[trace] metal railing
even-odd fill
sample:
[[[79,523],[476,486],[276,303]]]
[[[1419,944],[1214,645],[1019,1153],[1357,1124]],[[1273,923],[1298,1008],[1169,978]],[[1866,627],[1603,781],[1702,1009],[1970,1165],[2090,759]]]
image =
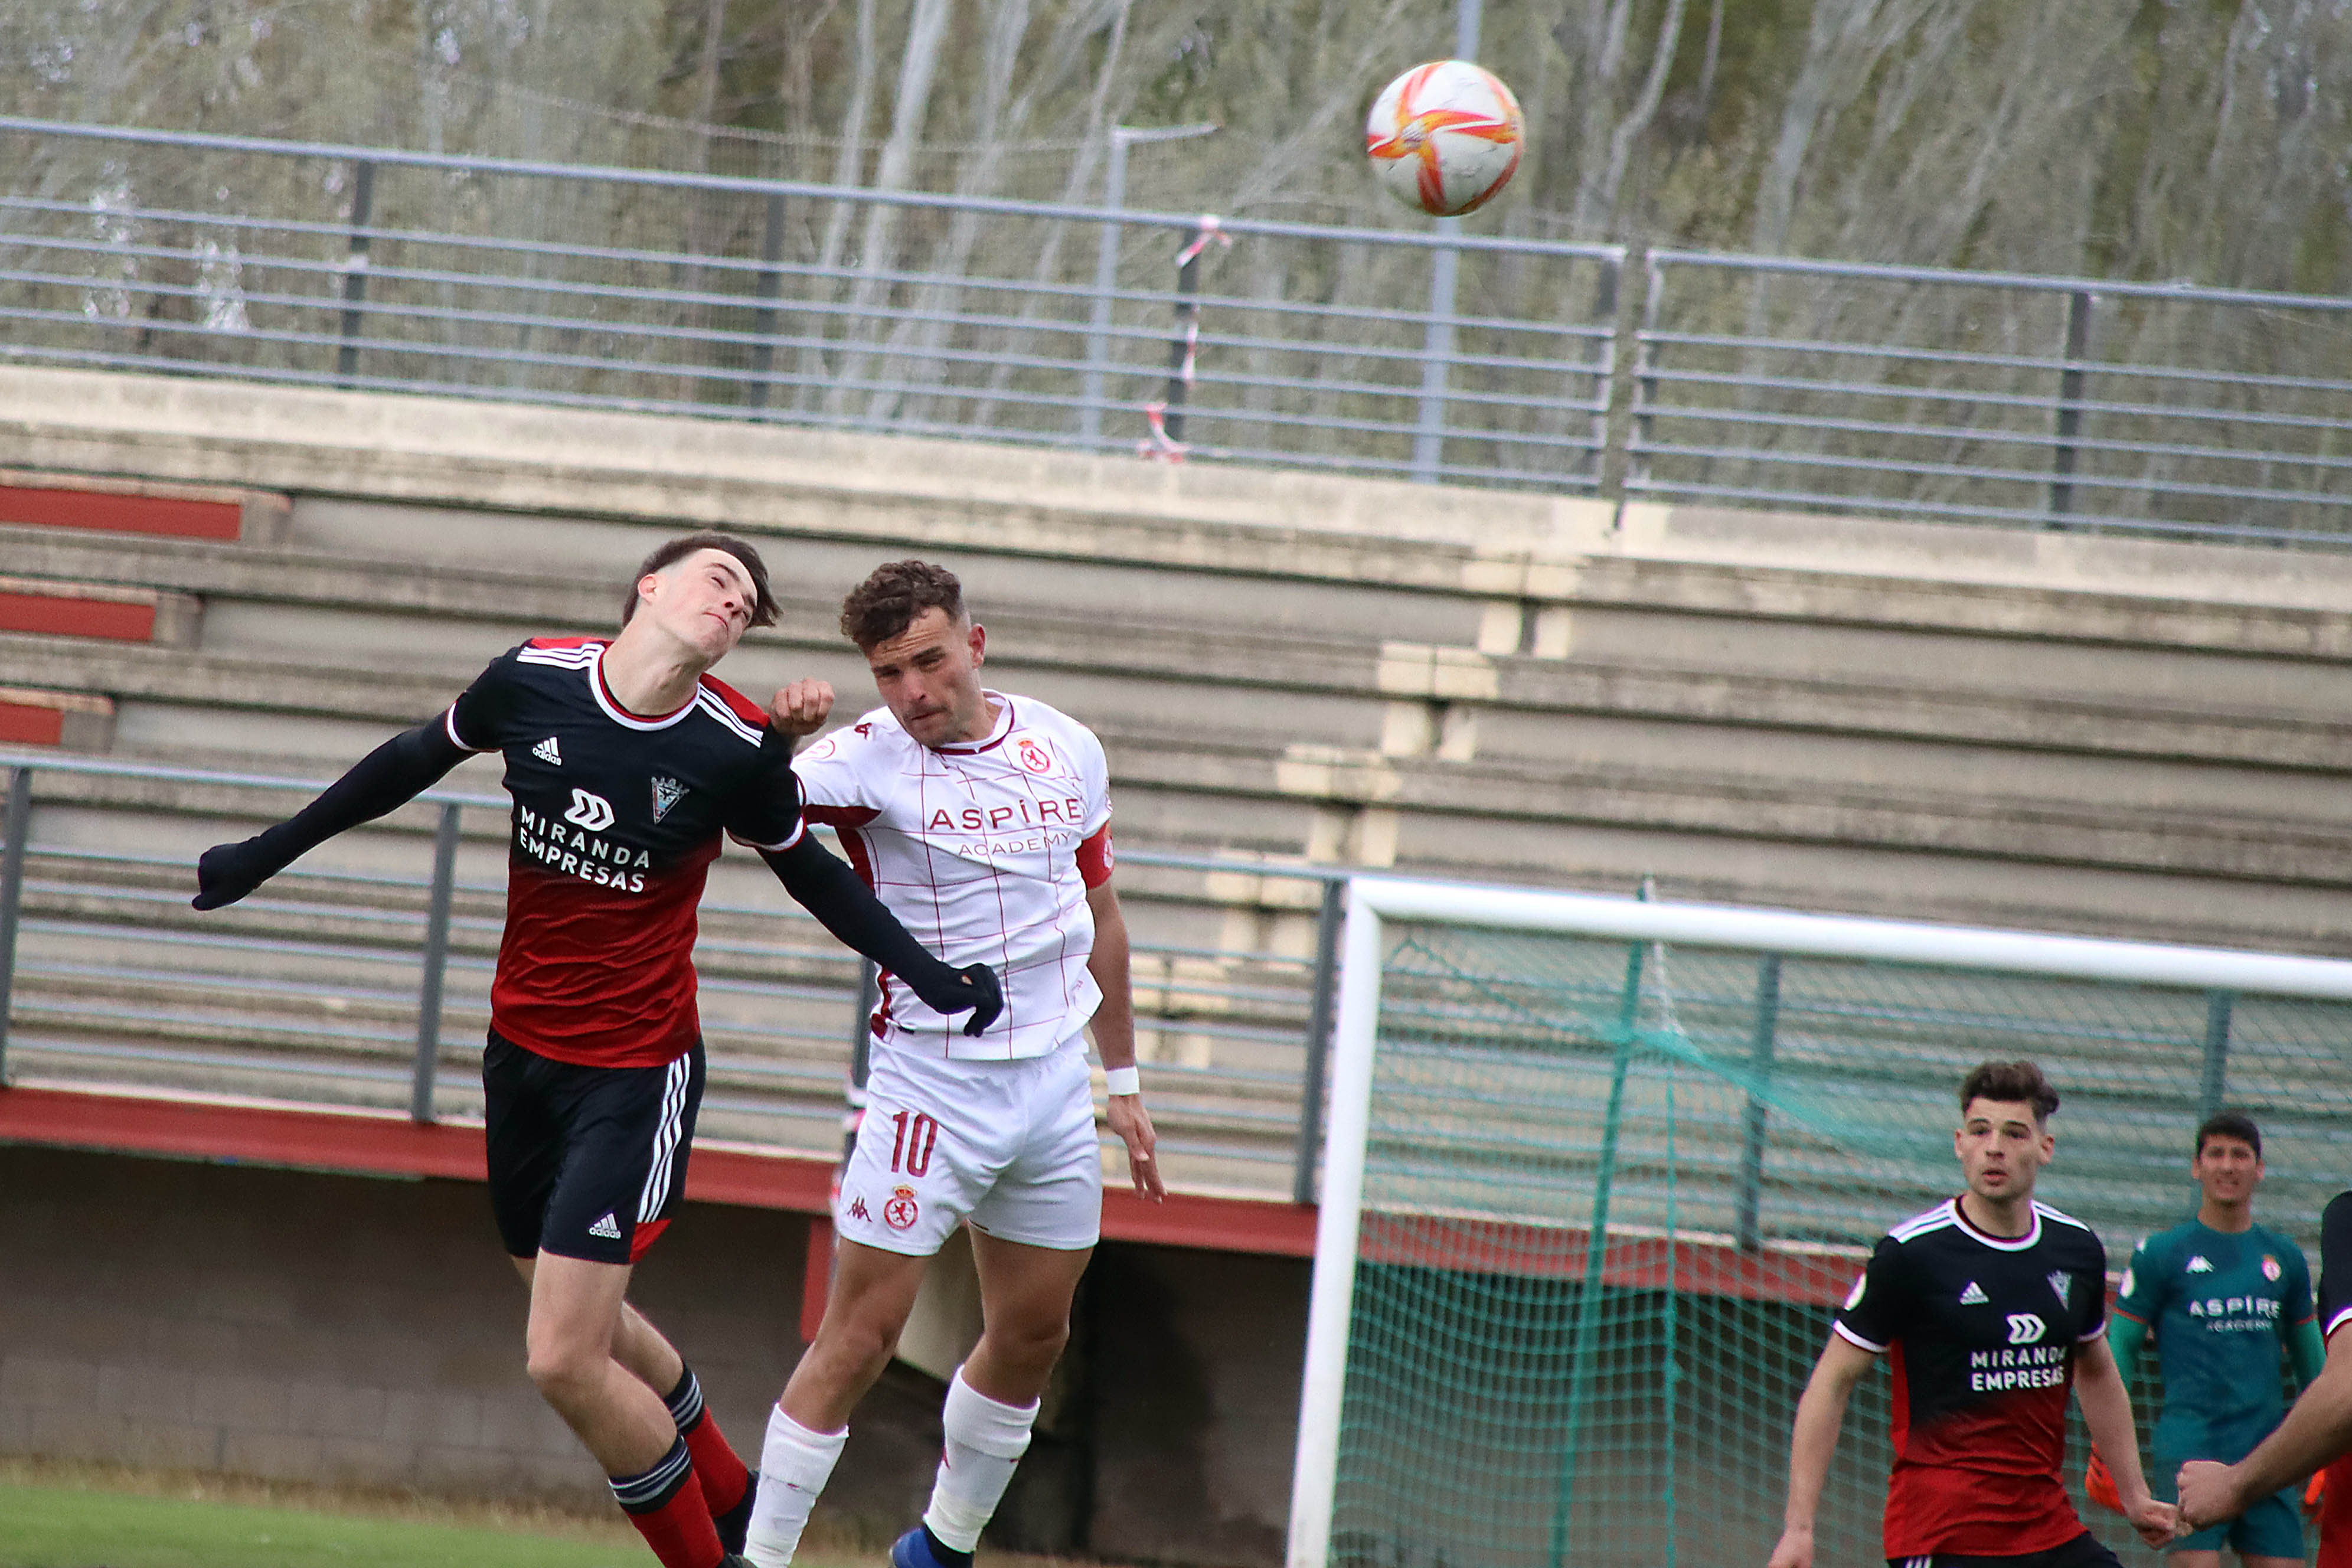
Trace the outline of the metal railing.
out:
[[[321,782],[99,760],[0,753],[6,839],[0,847],[0,1086],[32,1064],[41,1079],[244,1092],[268,1100],[402,1110],[417,1121],[478,1114],[478,1084],[468,1065],[479,1048],[503,910],[504,876],[481,876],[492,856],[503,866],[507,798],[437,788],[403,810],[415,829],[373,858],[417,862],[416,870],[290,868],[239,905],[200,916],[187,907],[194,870],[186,856],[86,847],[68,837],[42,843],[34,832],[36,774],[132,792],[120,807],[135,815],[202,809],[207,816],[274,816],[276,801],[315,794]],[[1324,1050],[1331,1022],[1344,872],[1248,860],[1129,852],[1120,858],[1133,920],[1139,1035],[1167,1146],[1198,1184],[1311,1202],[1320,1140]],[[832,1151],[874,1006],[871,970],[775,889],[773,900],[705,897],[696,957],[710,1068],[703,1133],[821,1153]],[[1185,940],[1201,911],[1237,907],[1216,879],[1244,879],[1239,902],[1314,922],[1301,952]],[[466,813],[496,813],[497,825],[478,822],[476,877],[460,868]],[[183,797],[166,809],[136,791],[162,784]]]
[[[1265,221],[0,118],[0,354],[20,363],[122,367],[1011,441],[1590,494],[2021,525],[2333,543],[2349,533],[2352,301],[2328,298]]]

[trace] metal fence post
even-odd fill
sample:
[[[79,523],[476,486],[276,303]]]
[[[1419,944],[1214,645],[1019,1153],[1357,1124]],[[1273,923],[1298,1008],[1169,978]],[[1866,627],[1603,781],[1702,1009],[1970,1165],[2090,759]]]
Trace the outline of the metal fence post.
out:
[[[2216,990],[2207,993],[2207,1021],[2200,1099],[2200,1117],[2210,1117],[2221,1108],[2227,1093],[2227,1064],[2232,1027],[2235,994],[2226,990]]]
[[[1325,1080],[1338,979],[1339,942],[1344,921],[1347,881],[1336,877],[1325,882],[1318,921],[1311,997],[1301,1084],[1301,1100],[1294,1167],[1293,1201],[1301,1205],[1317,1202],[1316,1171],[1322,1145]]]
[[[0,1089],[7,1086],[6,1054],[30,807],[31,767],[21,765],[11,768],[5,816],[5,848],[0,851]]]
[[[1455,344],[1455,317],[1460,251],[1451,245],[1433,248],[1429,312],[1422,357],[1422,377],[1411,476],[1415,482],[1433,483],[1440,477],[1445,432],[1447,390]],[[1442,235],[1459,234],[1460,219],[1440,219],[1435,226]]]
[[[412,1120],[424,1124],[433,1121],[441,1015],[461,807],[453,802],[441,807],[425,936],[411,1110]]]
[[[761,257],[763,265],[755,293],[761,303],[754,320],[754,342],[751,357],[751,380],[746,391],[747,405],[756,409],[767,406],[778,319],[777,302],[781,296],[782,278],[780,267],[786,232],[786,206],[784,195],[776,192],[767,198]]]
[[[2055,414],[2052,468],[2048,505],[2053,521],[2071,512],[2085,377],[2081,363],[2088,349],[2095,296],[2088,290],[2076,289],[2069,293],[2065,333],[2064,358]]]
[[[1643,334],[1655,324],[1661,290],[1659,270],[1644,245],[1628,246],[1622,260],[1616,265],[1610,290],[1613,335],[1608,353],[1607,380],[1601,390],[1602,409],[1598,420],[1602,445],[1598,460],[1597,489],[1601,499],[1621,502],[1624,498],[1638,418],[1654,386],[1643,376],[1650,353]]]
[[[1109,331],[1122,226],[1116,219],[1103,223],[1098,239],[1097,267],[1087,342],[1087,366],[1080,411],[1080,440],[1090,448],[1101,440],[1103,404],[1106,396]],[[1123,205],[1126,162],[1130,140],[1124,126],[1113,126],[1108,133],[1103,205],[1114,210]]]
[[[341,342],[338,353],[337,375],[346,384],[356,377],[360,340],[362,331],[372,238],[373,202],[375,166],[373,161],[362,160],[354,163],[355,178],[348,249],[343,269]]]
[[[1769,1111],[1767,1102],[1751,1089],[1746,1101],[1734,1231],[1739,1249],[1752,1252],[1760,1246],[1760,1184]],[[1769,1082],[1773,1069],[1780,995],[1781,957],[1769,953],[1759,962],[1750,1064],[1759,1084]]]

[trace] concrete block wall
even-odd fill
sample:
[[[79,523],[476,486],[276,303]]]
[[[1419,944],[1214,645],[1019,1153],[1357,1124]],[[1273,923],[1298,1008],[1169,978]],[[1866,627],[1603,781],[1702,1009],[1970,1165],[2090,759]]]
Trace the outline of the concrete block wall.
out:
[[[522,1372],[525,1296],[492,1232],[482,1189],[471,1182],[386,1180],[0,1145],[0,1452],[482,1497],[541,1497],[605,1506],[598,1470]],[[1110,1243],[1084,1284],[1063,1397],[1015,1483],[992,1539],[1008,1547],[1231,1568],[1268,1568],[1279,1561],[1304,1343],[1306,1263]],[[714,1414],[740,1451],[755,1457],[771,1404],[796,1362],[807,1222],[795,1215],[692,1203],[637,1271],[631,1296],[697,1365]],[[822,1516],[832,1529],[885,1542],[920,1513],[939,1453],[940,1383],[898,1363],[860,1406]]]

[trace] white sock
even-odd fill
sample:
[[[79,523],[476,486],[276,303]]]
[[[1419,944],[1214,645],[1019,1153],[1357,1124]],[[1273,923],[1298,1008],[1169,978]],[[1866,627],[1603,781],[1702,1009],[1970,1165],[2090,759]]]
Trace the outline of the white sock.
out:
[[[1030,1445],[1038,1403],[1018,1407],[998,1402],[971,1388],[959,1366],[943,1405],[944,1450],[929,1504],[922,1521],[941,1544],[957,1551],[971,1552],[1005,1491],[1019,1459]]]
[[[814,1504],[827,1481],[846,1441],[846,1428],[830,1435],[811,1431],[791,1417],[779,1405],[772,1409],[759,1468],[759,1485],[743,1555],[757,1568],[789,1568]]]

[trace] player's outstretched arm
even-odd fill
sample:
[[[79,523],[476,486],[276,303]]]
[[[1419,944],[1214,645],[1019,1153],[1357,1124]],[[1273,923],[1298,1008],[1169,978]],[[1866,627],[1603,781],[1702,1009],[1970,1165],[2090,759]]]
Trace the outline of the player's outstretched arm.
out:
[[[304,853],[335,835],[393,811],[436,783],[468,754],[450,738],[440,718],[399,734],[372,752],[291,818],[246,840],[215,847],[204,852],[197,865],[198,891],[192,902],[196,910],[210,910],[237,901]]]
[[[1097,1052],[1107,1073],[1135,1067],[1136,1061],[1129,934],[1116,893],[1107,881],[1088,889],[1086,895],[1095,925],[1095,942],[1087,966],[1104,999],[1089,1024]],[[1131,1183],[1138,1196],[1155,1203],[1165,1200],[1165,1184],[1156,1154],[1156,1132],[1139,1088],[1134,1094],[1111,1093],[1108,1100],[1108,1124],[1126,1147]]]
[[[838,939],[909,984],[925,1004],[943,1015],[971,1011],[962,1031],[968,1036],[980,1036],[1003,1012],[1002,992],[995,973],[983,963],[955,968],[944,963],[919,943],[851,868],[804,834],[789,849],[759,851],[789,892]]]
[[[1813,1534],[1820,1498],[1853,1389],[1875,1360],[1874,1354],[1832,1333],[1801,1398],[1793,1424],[1783,1533],[1768,1563],[1768,1568],[1812,1568],[1814,1544]]]
[[[2302,1479],[2352,1449],[2352,1333],[2340,1332],[2328,1343],[2326,1363],[2315,1379],[2305,1387],[2281,1424],[2244,1459],[2231,1466],[2203,1460],[2184,1465],[2179,1474],[2179,1512],[2183,1525],[2193,1531],[2239,1516],[2253,1501]]]
[[[2074,1390],[2096,1451],[2104,1458],[2114,1479],[2124,1513],[2148,1545],[2160,1545],[2173,1539],[2177,1514],[2173,1505],[2153,1500],[2140,1463],[2137,1436],[2126,1385],[2110,1348],[2103,1336],[2086,1342],[2077,1355]]]

